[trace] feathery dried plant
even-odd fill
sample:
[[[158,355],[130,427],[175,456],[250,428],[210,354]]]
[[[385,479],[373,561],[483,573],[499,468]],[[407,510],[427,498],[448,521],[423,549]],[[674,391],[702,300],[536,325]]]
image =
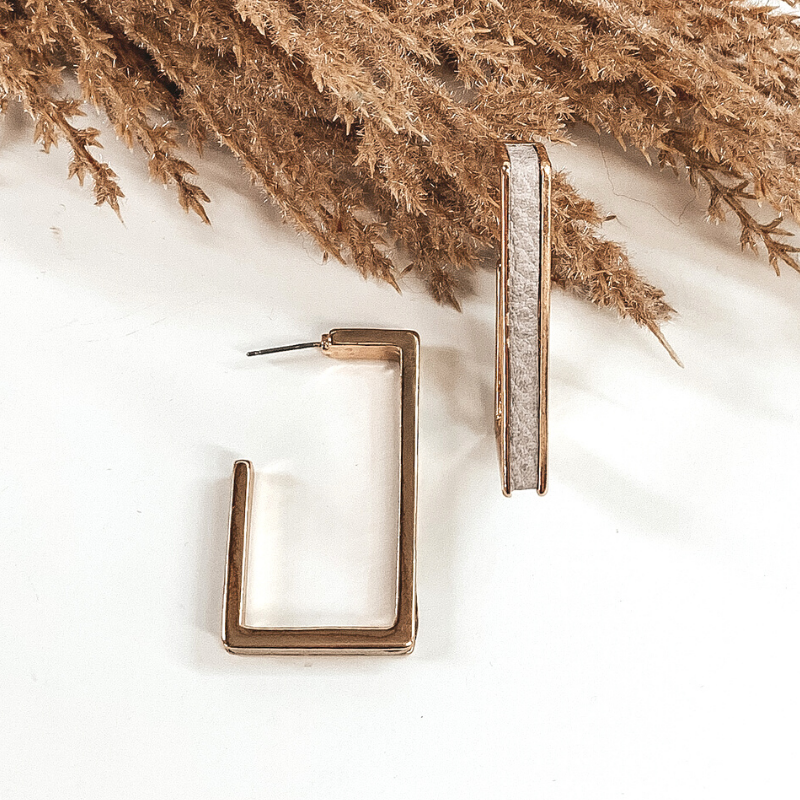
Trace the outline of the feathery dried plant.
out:
[[[458,272],[476,266],[496,244],[498,233],[497,143],[504,139],[567,141],[571,124],[585,123],[690,178],[710,191],[709,217],[717,221],[732,212],[740,223],[742,248],[763,248],[776,273],[783,264],[799,269],[782,218],[800,219],[800,25],[793,15],[737,0],[223,0],[0,0],[0,111],[11,98],[20,98],[35,122],[35,138],[47,149],[62,140],[73,150],[69,176],[92,180],[96,202],[119,210],[120,189],[113,170],[96,155],[99,131],[74,124],[85,100],[103,110],[128,145],[143,149],[153,178],[175,186],[180,204],[206,221],[206,193],[191,180],[196,170],[178,155],[181,130],[200,151],[208,138],[223,143],[296,227],[310,234],[324,251],[396,286],[398,273],[416,270],[439,301],[458,306]],[[658,326],[673,313],[662,292],[640,277],[621,246],[600,236],[601,213],[560,174],[554,178],[554,283],[651,329],[668,348]],[[62,67],[74,67],[83,98],[63,98]],[[761,222],[756,207],[766,202],[776,218]]]

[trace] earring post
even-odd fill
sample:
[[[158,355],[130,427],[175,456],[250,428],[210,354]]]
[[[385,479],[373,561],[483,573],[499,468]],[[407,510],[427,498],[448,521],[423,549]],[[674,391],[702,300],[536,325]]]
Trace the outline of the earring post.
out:
[[[323,346],[321,342],[308,342],[284,346],[256,350],[247,352],[246,355],[249,357],[296,350]]]

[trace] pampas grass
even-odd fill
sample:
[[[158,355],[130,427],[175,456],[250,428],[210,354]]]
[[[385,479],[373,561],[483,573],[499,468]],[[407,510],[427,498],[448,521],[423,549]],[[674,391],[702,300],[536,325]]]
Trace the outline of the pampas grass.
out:
[[[739,224],[741,246],[764,252],[771,267],[799,269],[783,219],[800,219],[800,26],[793,15],[735,0],[375,0],[114,0],[0,0],[0,110],[13,98],[21,99],[34,122],[34,137],[46,150],[62,141],[73,151],[69,175],[92,185],[96,202],[119,213],[122,190],[111,167],[99,156],[99,131],[79,125],[83,101],[100,108],[129,146],[141,149],[154,179],[174,187],[181,206],[208,222],[205,195],[180,144],[186,137],[201,158],[203,143],[212,138],[230,150],[264,193],[325,252],[397,287],[404,272],[416,271],[437,300],[457,306],[461,272],[478,266],[496,248],[498,232],[498,143],[503,140],[567,141],[576,122],[613,135],[622,147],[638,150],[657,168],[668,168],[707,190],[711,221],[732,214]],[[633,268],[623,247],[602,237],[603,214],[560,173],[554,177],[554,283],[659,333],[672,312],[663,295]],[[64,96],[62,68],[74,69],[82,97]]]

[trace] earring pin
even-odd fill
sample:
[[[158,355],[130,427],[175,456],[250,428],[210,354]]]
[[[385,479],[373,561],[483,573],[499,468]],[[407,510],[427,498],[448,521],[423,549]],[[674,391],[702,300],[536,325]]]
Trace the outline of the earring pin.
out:
[[[249,357],[265,355],[274,353],[292,351],[317,347],[324,347],[324,341],[318,342],[309,342],[263,349],[256,350],[247,352],[246,355]]]

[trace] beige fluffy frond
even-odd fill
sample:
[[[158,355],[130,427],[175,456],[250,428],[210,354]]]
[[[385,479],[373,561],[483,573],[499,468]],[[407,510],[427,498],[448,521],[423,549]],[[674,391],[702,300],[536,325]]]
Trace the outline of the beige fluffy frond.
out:
[[[573,124],[584,123],[643,153],[650,163],[687,173],[693,184],[708,188],[710,220],[733,214],[741,226],[741,247],[764,250],[772,267],[799,266],[783,218],[800,218],[800,24],[795,16],[738,0],[385,0],[172,0],[158,5],[145,0],[0,0],[0,111],[9,97],[21,98],[35,121],[35,136],[45,149],[65,140],[74,151],[69,174],[92,181],[97,201],[118,210],[121,193],[112,170],[92,153],[99,144],[95,130],[73,126],[81,101],[61,96],[60,70],[74,68],[83,98],[103,110],[127,144],[142,149],[154,179],[175,186],[181,206],[207,221],[205,192],[189,179],[196,171],[179,153],[179,130],[199,147],[210,136],[228,148],[260,187],[300,229],[311,235],[323,250],[396,287],[402,272],[416,271],[439,301],[458,306],[459,273],[483,262],[498,240],[497,143],[505,139],[567,141]],[[647,283],[632,266],[624,249],[600,235],[603,217],[559,175],[554,193],[554,280],[560,286],[649,328],[663,341],[657,326],[673,313],[660,291]],[[758,205],[772,206],[776,218],[763,222]]]

